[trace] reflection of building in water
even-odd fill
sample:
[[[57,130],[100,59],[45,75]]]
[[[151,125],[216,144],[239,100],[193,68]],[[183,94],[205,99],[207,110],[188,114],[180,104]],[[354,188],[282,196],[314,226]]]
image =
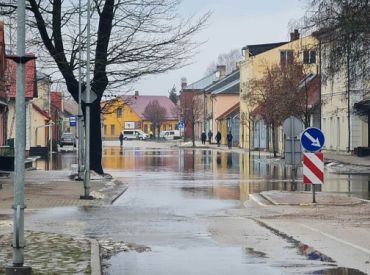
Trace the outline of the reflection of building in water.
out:
[[[160,167],[164,167],[167,169],[174,171],[179,171],[179,160],[176,151],[165,150],[161,151],[153,150],[141,150],[140,148],[130,149],[124,149],[122,150],[118,147],[112,147],[103,150],[103,158],[102,162],[104,168],[109,169],[128,170],[147,169],[154,170]]]

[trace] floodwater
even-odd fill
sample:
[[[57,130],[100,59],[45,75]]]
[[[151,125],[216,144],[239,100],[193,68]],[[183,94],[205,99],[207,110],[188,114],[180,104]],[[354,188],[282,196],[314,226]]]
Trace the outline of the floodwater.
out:
[[[211,150],[195,150],[161,149],[125,148],[121,150],[117,147],[105,147],[103,153],[103,165],[106,171],[150,171],[161,170],[178,172],[182,170],[186,172],[193,171],[202,172],[211,172],[216,175],[224,177],[224,171],[228,172],[228,180],[232,180],[236,182],[240,182],[240,192],[245,194],[238,194],[241,196],[268,190],[303,190],[310,191],[311,186],[304,186],[302,183],[292,184],[290,172],[277,162],[272,163],[266,159],[266,156],[260,156],[256,153],[251,155],[227,152],[219,152]],[[351,175],[326,173],[324,185],[316,187],[316,190],[320,191],[347,195],[369,200],[370,198],[370,170],[369,174]],[[36,169],[49,170],[50,165],[56,170],[70,169],[72,163],[76,163],[76,152],[69,150],[54,155],[52,164],[46,160],[38,160],[36,163]],[[297,172],[302,173],[301,169]]]
[[[293,184],[289,177],[289,171],[278,165],[273,167],[264,157],[241,155],[237,153],[202,150],[154,149],[106,147],[104,150],[103,165],[107,172],[129,184],[129,188],[112,206],[100,207],[75,207],[52,209],[38,211],[30,217],[30,229],[66,234],[83,235],[103,240],[108,239],[148,247],[151,251],[139,252],[135,251],[121,252],[113,256],[105,262],[105,274],[283,274],[287,273],[342,274],[329,272],[324,264],[314,264],[298,254],[296,250],[288,246],[279,248],[282,259],[278,261],[265,257],[264,253],[251,250],[249,247],[232,243],[215,241],[219,237],[210,232],[210,224],[219,218],[233,218],[224,216],[227,210],[243,208],[249,194],[266,190],[305,190],[303,184]],[[329,175],[323,190],[367,198],[369,194],[369,185],[359,178],[350,178],[349,184],[347,176]],[[72,152],[57,155],[60,159],[57,168],[62,169],[69,166],[67,162],[76,160]]]

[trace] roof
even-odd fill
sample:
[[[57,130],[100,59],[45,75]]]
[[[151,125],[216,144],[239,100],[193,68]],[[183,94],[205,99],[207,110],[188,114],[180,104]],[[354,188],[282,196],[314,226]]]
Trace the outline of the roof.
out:
[[[186,86],[185,89],[186,90],[200,90],[205,88],[213,83],[218,80],[218,74],[219,73],[215,72],[211,74],[207,76],[206,76],[195,82]]]
[[[70,115],[78,115],[78,105],[75,101],[71,100],[67,100],[63,102],[63,106],[64,112],[69,114]]]
[[[36,70],[36,59],[32,59],[25,63],[25,98],[27,99],[31,99],[38,96],[37,95]],[[7,73],[6,75],[7,81],[10,87],[9,88],[9,98],[11,99],[15,99],[16,95],[16,62],[13,60],[8,58],[7,61]],[[27,56],[34,57],[34,55],[32,54],[27,54]]]
[[[262,53],[272,49],[283,45],[288,43],[290,42],[277,42],[277,43],[259,44],[252,45],[248,45],[242,48],[242,50],[244,50],[248,51],[250,57],[251,56],[255,56]]]
[[[227,118],[231,116],[235,116],[235,115],[240,113],[240,102],[237,103],[231,107],[215,119],[218,120],[219,120]]]
[[[177,120],[176,107],[175,105],[168,97],[164,96],[150,96],[140,95],[138,96],[123,96],[123,100],[128,103],[128,104],[131,108],[141,119],[145,119],[145,116],[143,114],[147,105],[151,102],[157,100],[160,106],[164,107],[166,109],[167,115],[166,119],[171,120]]]
[[[205,90],[210,92],[213,94],[239,94],[240,90],[240,71],[236,70],[217,82],[207,87]]]
[[[39,113],[48,119],[50,119],[50,118],[47,112],[38,107],[35,103],[32,103],[32,107]]]

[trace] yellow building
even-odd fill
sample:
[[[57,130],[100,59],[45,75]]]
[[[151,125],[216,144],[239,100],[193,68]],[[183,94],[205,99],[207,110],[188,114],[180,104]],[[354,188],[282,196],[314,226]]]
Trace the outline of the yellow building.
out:
[[[310,36],[299,38],[299,33],[296,31],[291,34],[291,41],[267,44],[251,45],[246,46],[242,49],[244,58],[239,64],[240,74],[240,147],[247,149],[252,149],[258,147],[261,149],[266,149],[271,148],[271,140],[268,125],[264,125],[263,121],[256,121],[251,115],[257,106],[253,106],[248,100],[248,94],[251,92],[249,84],[252,79],[257,79],[262,78],[267,67],[277,64],[283,64],[295,59],[298,62],[302,62],[307,73],[311,72],[318,75],[318,42],[314,37]],[[283,136],[282,131],[278,129],[277,134],[278,151],[282,153]],[[258,140],[256,143],[256,133],[258,133]]]
[[[177,109],[173,102],[168,97],[162,96],[142,96],[137,95],[133,96],[123,96],[107,101],[102,102],[102,137],[105,139],[118,139],[120,132],[125,129],[139,129],[148,134],[152,131],[157,137],[159,133],[157,129],[153,129],[152,124],[144,115],[145,108],[150,102],[157,101],[161,107],[166,108],[166,114],[165,121],[161,124],[160,131],[177,129],[178,120]]]

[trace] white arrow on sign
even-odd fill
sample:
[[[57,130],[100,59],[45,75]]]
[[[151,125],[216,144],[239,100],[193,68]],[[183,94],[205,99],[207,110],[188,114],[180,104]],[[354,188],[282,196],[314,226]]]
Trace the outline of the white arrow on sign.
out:
[[[319,147],[321,147],[319,139],[317,137],[316,139],[313,137],[307,132],[305,132],[304,135],[312,142],[312,146]]]

